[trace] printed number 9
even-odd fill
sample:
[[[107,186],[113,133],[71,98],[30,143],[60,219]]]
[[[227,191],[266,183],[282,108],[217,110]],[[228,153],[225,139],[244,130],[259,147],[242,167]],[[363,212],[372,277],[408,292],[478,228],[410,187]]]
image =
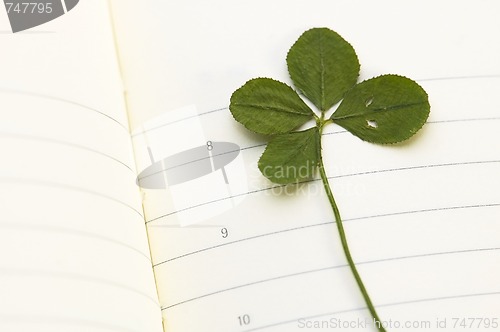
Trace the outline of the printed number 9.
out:
[[[221,230],[222,238],[227,238],[228,236],[228,229],[226,228],[222,228]]]

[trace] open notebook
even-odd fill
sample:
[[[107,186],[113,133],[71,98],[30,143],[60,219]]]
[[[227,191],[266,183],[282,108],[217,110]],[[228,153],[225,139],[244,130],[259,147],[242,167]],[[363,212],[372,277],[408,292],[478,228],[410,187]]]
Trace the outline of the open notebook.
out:
[[[293,191],[273,185],[260,175],[255,164],[263,150],[264,138],[250,134],[233,120],[227,108],[231,93],[251,77],[266,76],[290,83],[285,66],[286,51],[305,29],[324,25],[338,32],[355,47],[361,62],[361,80],[391,72],[416,79],[430,95],[431,113],[428,124],[410,142],[394,146],[370,145],[332,125],[324,136],[325,163],[343,218],[352,253],[381,319],[390,324],[387,331],[499,331],[500,310],[500,25],[497,1],[430,1],[241,1],[83,0],[69,13],[44,25],[16,34],[9,33],[8,16],[0,9],[0,153],[0,331],[186,332],[191,331],[372,331],[367,310],[344,259],[327,199],[318,183],[312,182]],[[229,142],[240,151],[224,165],[204,174],[153,189],[137,186],[137,176],[156,162],[214,142]]]

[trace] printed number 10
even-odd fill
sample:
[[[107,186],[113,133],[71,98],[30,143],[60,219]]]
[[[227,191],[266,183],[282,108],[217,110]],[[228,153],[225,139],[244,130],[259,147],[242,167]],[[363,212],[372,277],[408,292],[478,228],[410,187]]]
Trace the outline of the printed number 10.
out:
[[[248,314],[244,314],[246,315],[240,316],[239,315],[238,319],[240,326],[249,325],[250,323],[250,316]]]

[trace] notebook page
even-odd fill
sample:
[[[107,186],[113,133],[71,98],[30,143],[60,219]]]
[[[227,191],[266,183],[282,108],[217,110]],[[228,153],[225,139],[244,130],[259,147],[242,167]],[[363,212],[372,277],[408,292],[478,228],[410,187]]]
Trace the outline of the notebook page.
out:
[[[195,2],[171,5],[151,0],[138,7],[127,1],[113,3],[122,60],[124,64],[138,171],[145,171],[162,160],[179,162],[189,151],[193,163],[205,158],[201,151],[222,142],[238,144],[239,154],[228,165],[188,176],[184,182],[172,184],[168,171],[160,178],[166,189],[148,187],[154,172],[143,173],[146,218],[166,331],[291,331],[314,330],[371,331],[370,318],[344,258],[329,205],[318,180],[296,188],[275,186],[260,176],[256,164],[266,142],[235,123],[226,107],[231,93],[251,77],[268,76],[290,83],[284,61],[288,48],[304,30],[313,26],[329,26],[350,41],[357,51],[362,66],[361,80],[385,73],[399,73],[416,79],[429,93],[431,105],[430,121],[411,142],[394,146],[376,146],[361,141],[334,125],[323,136],[326,168],[344,220],[351,251],[376,307],[389,331],[491,330],[499,318],[500,290],[498,286],[500,253],[499,136],[498,131],[500,102],[496,96],[500,83],[498,31],[500,27],[495,15],[498,4],[486,1],[471,5],[464,2],[394,2],[316,2],[310,9],[300,2]],[[471,324],[469,318],[483,318],[480,324],[464,328],[460,324]],[[126,27],[124,23],[133,16],[138,24]]]
[[[86,0],[58,19],[26,31],[12,34],[3,4],[0,10],[0,43],[2,47],[0,85],[0,257],[0,331],[93,331],[98,332],[161,331],[161,319],[139,194],[134,182],[136,173],[131,150],[129,131],[107,3],[99,0]]]

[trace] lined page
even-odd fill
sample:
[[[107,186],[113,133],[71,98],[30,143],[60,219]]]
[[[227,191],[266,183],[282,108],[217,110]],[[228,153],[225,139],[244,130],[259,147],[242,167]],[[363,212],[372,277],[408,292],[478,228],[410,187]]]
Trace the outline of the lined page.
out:
[[[392,146],[378,146],[363,142],[333,124],[323,135],[325,164],[343,219],[352,254],[374,303],[388,331],[494,330],[499,316],[500,202],[500,137],[497,129],[500,122],[500,68],[499,25],[495,13],[500,7],[490,0],[472,4],[461,2],[369,2],[319,1],[310,7],[296,1],[236,3],[222,0],[208,4],[194,1],[173,5],[151,0],[136,8],[130,0],[112,4],[119,32],[118,38],[130,106],[137,166],[144,193],[144,205],[165,331],[296,331],[311,330],[374,331],[370,317],[344,257],[328,201],[318,180],[295,187],[275,186],[261,176],[255,164],[264,150],[265,138],[251,134],[233,120],[227,108],[230,93],[252,77],[267,76],[290,83],[284,60],[289,47],[302,31],[313,26],[329,26],[352,43],[360,58],[362,79],[386,73],[399,73],[416,79],[429,94],[431,106],[430,120],[410,142]],[[207,159],[201,151],[228,141],[239,146],[238,156],[222,168],[190,173],[187,166]],[[179,183],[172,182],[171,167],[185,168],[186,180]],[[123,22],[132,15],[140,24],[128,30]],[[194,153],[188,161],[179,162],[188,153]],[[163,161],[163,173],[154,167]]]
[[[0,42],[2,46],[0,85],[0,256],[0,331],[89,331],[102,332],[161,331],[161,319],[139,193],[135,184],[136,174],[108,6],[105,1],[86,0],[58,19],[27,31],[13,34],[9,30],[8,21],[2,5]]]

